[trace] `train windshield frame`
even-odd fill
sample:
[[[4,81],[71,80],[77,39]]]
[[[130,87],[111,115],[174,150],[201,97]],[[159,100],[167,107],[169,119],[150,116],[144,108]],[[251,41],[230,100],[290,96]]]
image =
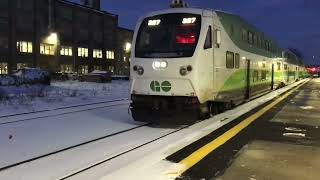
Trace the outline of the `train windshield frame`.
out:
[[[172,13],[168,14],[165,14],[149,17],[143,20],[139,29],[136,41],[135,50],[135,57],[140,58],[171,58],[192,57],[194,53],[197,46],[200,34],[201,28],[201,15],[197,14],[183,13]]]

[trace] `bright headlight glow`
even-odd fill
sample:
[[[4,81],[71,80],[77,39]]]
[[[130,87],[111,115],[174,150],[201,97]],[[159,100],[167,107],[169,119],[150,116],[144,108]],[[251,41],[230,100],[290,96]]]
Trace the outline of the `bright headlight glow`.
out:
[[[163,70],[167,68],[168,67],[168,63],[165,61],[154,61],[152,65],[153,69],[158,70]]]
[[[148,22],[148,26],[156,26],[160,24],[161,22],[161,20],[159,19],[155,19],[157,20],[149,20]]]
[[[192,24],[196,21],[196,17],[191,17],[193,18],[183,18],[182,24],[183,23],[184,24]]]
[[[156,68],[160,68],[161,67],[161,63],[159,61],[155,61],[154,64],[155,69]]]
[[[161,64],[161,68],[166,68],[168,64],[166,63],[168,62],[162,61]]]

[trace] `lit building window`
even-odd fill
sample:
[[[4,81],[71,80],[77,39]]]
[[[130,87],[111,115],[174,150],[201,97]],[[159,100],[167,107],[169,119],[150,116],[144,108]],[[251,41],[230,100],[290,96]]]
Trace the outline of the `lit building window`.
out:
[[[17,50],[18,52],[27,53],[32,53],[33,51],[33,47],[32,42],[19,41],[18,43],[17,41]]]
[[[78,56],[81,57],[88,57],[88,48],[84,48],[80,47],[78,49]]]
[[[126,62],[126,57],[123,57],[123,61]]]
[[[72,47],[70,46],[61,46],[60,55],[65,56],[72,56],[73,55],[72,51]]]
[[[72,73],[73,71],[73,65],[67,64],[64,64],[60,65],[60,71],[64,73]]]
[[[82,74],[87,74],[88,72],[88,66],[84,65],[80,65],[79,67],[79,71],[78,72]]]
[[[28,67],[28,64],[24,63],[17,63],[17,70],[22,69]]]
[[[115,55],[114,51],[106,51],[106,55],[107,59],[115,59]]]
[[[110,72],[112,72],[113,74],[114,70],[114,66],[109,66],[109,68],[108,68]]]
[[[94,49],[93,52],[93,58],[97,58],[101,59],[103,55],[102,54],[102,50],[96,49]]]
[[[94,66],[94,70],[100,70],[101,71],[102,70],[102,66]]]
[[[0,74],[8,74],[8,64],[6,63],[0,63]]]
[[[47,55],[53,55],[55,54],[55,50],[54,45],[50,44],[41,43],[40,46],[40,54]]]

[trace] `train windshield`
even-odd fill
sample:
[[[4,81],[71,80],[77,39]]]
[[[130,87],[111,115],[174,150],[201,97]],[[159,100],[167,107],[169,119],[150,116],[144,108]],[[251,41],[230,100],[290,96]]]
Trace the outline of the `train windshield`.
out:
[[[136,57],[143,58],[169,58],[188,57],[192,57],[194,53],[198,40],[200,34],[201,22],[201,16],[195,14],[175,13],[173,14],[167,14],[156,16],[151,17],[144,20],[141,25],[137,37],[135,51]]]

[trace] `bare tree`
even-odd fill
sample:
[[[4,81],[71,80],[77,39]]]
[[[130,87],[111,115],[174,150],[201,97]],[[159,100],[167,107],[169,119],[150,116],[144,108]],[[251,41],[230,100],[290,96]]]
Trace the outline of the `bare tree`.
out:
[[[170,5],[171,8],[185,8],[189,7],[188,3],[187,3],[183,0],[172,0],[171,4]]]

